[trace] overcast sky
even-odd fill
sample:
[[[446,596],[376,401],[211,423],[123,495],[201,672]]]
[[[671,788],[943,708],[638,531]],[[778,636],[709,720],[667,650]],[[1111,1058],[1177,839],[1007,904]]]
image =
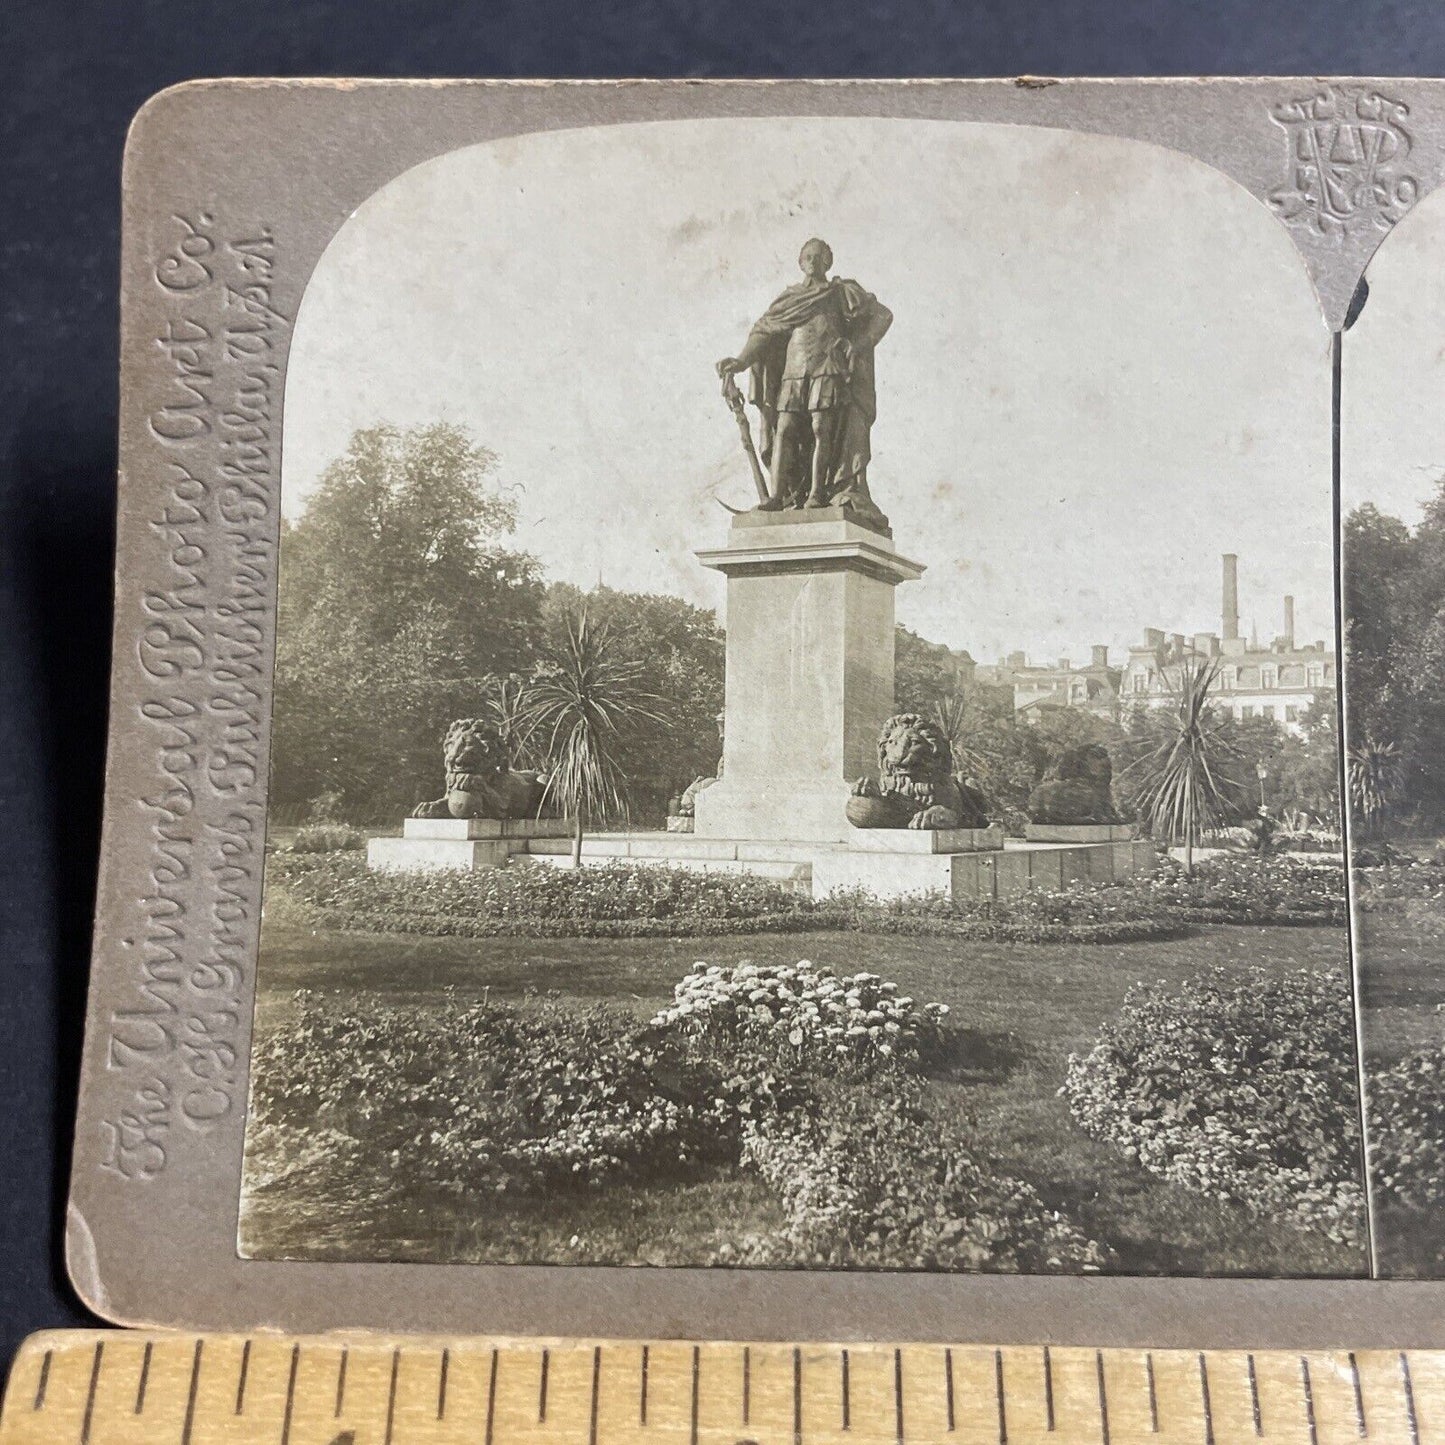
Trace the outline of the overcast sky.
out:
[[[1302,265],[1283,227],[1234,183],[1201,164],[1141,143],[1018,127],[882,119],[675,121],[556,133],[464,148],[409,171],[367,201],[334,239],[307,290],[296,326],[286,397],[283,505],[293,517],[355,427],[453,420],[497,452],[522,513],[517,539],[557,579],[671,593],[722,608],[723,579],[694,562],[692,550],[721,544],[727,520],[716,498],[746,505],[753,489],[734,425],[719,396],[713,362],[741,348],[749,323],[797,273],[797,249],[813,233],[832,243],[838,272],[873,290],[897,318],[877,354],[879,412],[870,480],[903,552],[930,570],[898,591],[899,621],[988,661],[1012,648],[1082,660],[1094,641],[1121,651],[1148,624],[1179,631],[1218,630],[1220,552],[1240,554],[1242,624],[1274,634],[1284,592],[1296,595],[1301,637],[1332,636],[1328,337]]]
[[[1387,237],[1368,268],[1369,297],[1354,327],[1345,335],[1342,364],[1342,503],[1347,510],[1366,500],[1414,525],[1421,507],[1445,473],[1445,192],[1437,190],[1425,198]]]

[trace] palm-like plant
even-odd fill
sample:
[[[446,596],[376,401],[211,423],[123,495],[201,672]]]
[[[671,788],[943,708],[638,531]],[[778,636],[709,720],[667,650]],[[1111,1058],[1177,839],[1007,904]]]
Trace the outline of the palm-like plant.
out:
[[[1376,836],[1383,828],[1400,789],[1401,777],[1400,751],[1395,743],[1366,737],[1362,743],[1350,750],[1347,759],[1347,782],[1350,805],[1361,822],[1366,837]]]
[[[625,781],[615,754],[625,726],[638,721],[665,721],[657,709],[660,698],[641,687],[641,666],[619,656],[609,628],[591,623],[584,608],[565,619],[563,636],[556,646],[549,649],[535,679],[529,684],[523,713],[528,732],[544,746],[550,768],[546,798],[574,817],[573,864],[580,867],[584,825],[592,819],[626,812]]]
[[[1235,751],[1224,732],[1224,723],[1208,706],[1219,665],[1211,659],[1190,656],[1183,661],[1174,694],[1175,708],[1166,720],[1160,740],[1125,770],[1136,775],[1138,808],[1153,836],[1185,846],[1184,871],[1192,871],[1194,849],[1205,832],[1224,826],[1235,811],[1234,784],[1223,769]]]
[[[986,782],[989,770],[987,760],[969,741],[974,729],[973,708],[963,692],[954,692],[934,702],[932,719],[949,742],[954,770]]]

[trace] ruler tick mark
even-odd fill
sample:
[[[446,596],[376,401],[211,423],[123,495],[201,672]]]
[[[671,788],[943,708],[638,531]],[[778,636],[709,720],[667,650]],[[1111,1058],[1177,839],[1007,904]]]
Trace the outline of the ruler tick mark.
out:
[[[899,1445],[903,1445],[905,1438],[905,1430],[903,1384],[903,1373],[901,1349],[894,1349],[894,1385],[895,1407],[896,1439]]]
[[[1152,1352],[1146,1352],[1145,1361],[1146,1377],[1150,1419],[1150,1433],[1158,1433],[1159,1428],[1156,1383]]]
[[[349,1347],[343,1346],[341,1352],[338,1368],[338,1372],[334,1411],[334,1418],[340,1418],[343,1412],[344,1404],[349,1353]]]
[[[1046,1345],[1043,1350],[1044,1387],[1046,1414],[1046,1429],[1051,1432],[1055,1430],[1055,1423],[1051,1355],[1050,1348]]]
[[[34,1412],[43,1409],[45,1402],[53,1355],[53,1350],[47,1349],[43,1354],[33,1407]]]
[[[700,1347],[695,1345],[692,1350],[691,1373],[690,1445],[698,1445],[699,1432],[700,1384]]]
[[[280,1445],[289,1445],[294,1409],[296,1381],[299,1367],[300,1347],[299,1343],[294,1345],[291,1354],[283,1417]]]
[[[1098,1400],[1100,1413],[1102,1445],[1110,1445],[1110,1429],[1104,1360],[1102,1351],[1096,1350],[1096,1365]]]
[[[597,1445],[601,1362],[601,1346],[594,1346],[593,1357],[589,1426],[589,1445]]]
[[[449,1369],[449,1348],[443,1348],[439,1370],[437,1420],[445,1419],[447,1389]]]
[[[251,1349],[251,1342],[248,1338],[243,1344],[234,1409],[234,1414],[239,1415],[243,1414]]]
[[[1213,1428],[1211,1398],[1206,1359],[1202,1351],[1197,1355],[1201,1393],[1201,1399],[1204,1415],[1205,1439],[1206,1445],[1215,1445],[1215,1437]]]
[[[1368,1434],[1364,1406],[1361,1381],[1355,1352],[1350,1352],[1348,1358],[1352,1379],[1357,1435],[1364,1439]]]
[[[384,1436],[384,1445],[392,1445],[393,1438],[400,1358],[401,1353],[399,1348],[393,1350],[392,1354]]]
[[[1308,1359],[1301,1355],[1300,1362],[1301,1380],[1306,1411],[1306,1417],[1311,1445],[1318,1445],[1318,1433]]]
[[[544,1348],[541,1355],[538,1402],[538,1423],[545,1423],[546,1418],[547,1396],[550,1353],[548,1349]]]
[[[194,1350],[188,1390],[188,1397],[180,1445],[191,1445],[193,1435],[199,1376],[203,1353],[204,1343],[203,1339],[198,1339]],[[283,1437],[282,1445],[286,1445]]]
[[[138,1415],[143,1412],[146,1398],[153,1347],[153,1341],[147,1341],[144,1349],[134,1405],[133,1413]]]
[[[1251,1352],[1247,1357],[1247,1370],[1253,1419],[1254,1433],[1258,1437],[1263,1435],[1261,1405],[1258,1389],[1257,1376],[1254,1356]]]
[[[643,1345],[641,1351],[640,1396],[639,1403],[639,1423],[644,1427],[647,1423],[649,1361],[649,1346]]]
[[[490,1371],[484,1441],[486,1445],[493,1445],[496,1394],[499,1358],[499,1351],[495,1346],[491,1353]]]
[[[92,1431],[95,1401],[104,1348],[103,1342],[98,1342],[95,1346],[79,1440],[81,1445],[89,1445]]]
[[[802,1435],[802,1357],[800,1348],[793,1349],[793,1435],[794,1445],[801,1445]]]
[[[848,1350],[841,1350],[841,1391],[842,1429],[846,1431],[851,1428],[850,1417],[850,1363]]]
[[[750,1347],[745,1347],[743,1354],[743,1422],[746,1426],[750,1422],[750,1404],[751,1362]]]
[[[1003,1360],[1001,1349],[994,1350],[995,1373],[995,1389],[997,1410],[998,1436],[999,1445],[1007,1445],[1007,1420],[1004,1387]]]
[[[1403,1351],[1398,1356],[1404,1392],[1408,1423],[1412,1445],[1419,1445],[1420,1439],[1411,1373],[1407,1355]]]
[[[951,1348],[945,1350],[945,1373],[947,1430],[951,1432],[955,1430],[955,1403],[953,1361]]]

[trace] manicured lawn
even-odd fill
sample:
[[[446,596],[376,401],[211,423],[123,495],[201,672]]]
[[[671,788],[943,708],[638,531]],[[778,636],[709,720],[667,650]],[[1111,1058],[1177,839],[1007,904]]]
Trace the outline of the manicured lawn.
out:
[[[1069,1052],[1085,1050],[1137,980],[1181,983],[1213,965],[1346,968],[1345,933],[1339,929],[1212,926],[1178,941],[1109,945],[996,945],[833,933],[646,940],[484,940],[313,932],[284,917],[269,919],[264,936],[256,1019],[258,1037],[283,1037],[294,1015],[289,995],[301,987],[348,1002],[361,993],[414,1003],[449,995],[464,1001],[485,996],[524,1003],[530,991],[629,1005],[645,1016],[654,1012],[694,961],[813,961],[846,973],[865,968],[896,981],[909,995],[948,1003],[958,1045],[946,1075],[931,1087],[933,1108],[973,1113],[1005,1172],[1032,1182],[1049,1205],[1065,1209],[1087,1233],[1113,1247],[1126,1273],[1333,1275],[1362,1273],[1364,1253],[1283,1224],[1263,1223],[1236,1206],[1207,1201],[1155,1178],[1078,1130],[1057,1094]],[[732,1234],[768,1230],[776,1208],[759,1181],[730,1172],[695,1181],[528,1202],[433,1195],[416,1186],[383,1203],[307,1198],[305,1165],[298,1159],[284,1174],[249,1189],[242,1230],[246,1252],[266,1257],[682,1264],[710,1262]]]

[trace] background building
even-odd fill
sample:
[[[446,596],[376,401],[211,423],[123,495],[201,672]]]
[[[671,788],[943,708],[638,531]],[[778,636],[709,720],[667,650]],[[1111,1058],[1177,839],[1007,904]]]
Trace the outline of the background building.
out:
[[[1240,719],[1262,716],[1298,733],[1303,715],[1321,694],[1333,694],[1337,686],[1334,649],[1322,639],[1299,645],[1294,634],[1294,597],[1283,598],[1283,631],[1266,645],[1240,637],[1237,555],[1223,555],[1221,632],[1171,633],[1146,627],[1141,642],[1128,648],[1127,664],[1121,669],[1109,666],[1107,646],[1095,644],[1087,666],[1076,667],[1063,658],[1054,666],[1031,665],[1023,652],[1013,652],[994,665],[979,665],[974,672],[978,683],[1012,688],[1015,712],[1025,718],[1045,707],[1075,707],[1102,718],[1120,721],[1137,708],[1169,706],[1175,697],[1184,663],[1190,658],[1216,659],[1218,672],[1213,691],[1214,704]]]

